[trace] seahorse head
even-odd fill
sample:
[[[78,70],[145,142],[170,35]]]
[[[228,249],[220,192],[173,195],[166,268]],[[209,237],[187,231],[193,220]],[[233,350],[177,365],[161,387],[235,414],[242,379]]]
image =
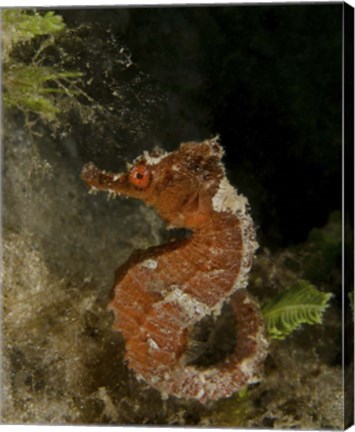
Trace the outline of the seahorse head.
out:
[[[223,155],[223,149],[219,144],[216,137],[199,143],[193,142],[182,143],[177,151],[168,153],[157,150],[150,152],[145,152],[133,161],[126,173],[116,174],[100,170],[91,163],[85,165],[81,174],[82,179],[91,187],[95,189],[108,191],[119,195],[141,199],[148,205],[154,207],[161,217],[167,221],[171,226],[195,228],[201,225],[210,215],[213,210],[212,199],[218,189],[221,180],[224,176],[224,169],[221,163],[221,159]]]

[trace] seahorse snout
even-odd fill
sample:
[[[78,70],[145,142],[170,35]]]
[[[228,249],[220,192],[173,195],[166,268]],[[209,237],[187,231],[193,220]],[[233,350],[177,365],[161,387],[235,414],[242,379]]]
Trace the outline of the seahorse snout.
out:
[[[85,164],[81,172],[81,177],[89,187],[94,188],[101,190],[106,190],[111,192],[120,193],[124,193],[124,187],[127,182],[127,174],[116,174],[102,170],[97,168],[94,163],[90,162]]]

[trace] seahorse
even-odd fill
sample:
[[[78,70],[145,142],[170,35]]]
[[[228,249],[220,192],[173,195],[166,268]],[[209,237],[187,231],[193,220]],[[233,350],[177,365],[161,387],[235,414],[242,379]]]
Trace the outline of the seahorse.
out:
[[[179,398],[194,399],[204,403],[229,396],[249,384],[259,381],[268,347],[263,319],[257,302],[246,291],[248,275],[257,246],[254,226],[249,211],[247,198],[237,192],[228,181],[222,161],[224,151],[216,137],[199,142],[182,143],[177,151],[169,152],[158,150],[147,152],[135,159],[128,172],[117,174],[98,169],[91,161],[83,167],[81,176],[90,188],[142,200],[149,206],[153,207],[169,227],[184,228],[190,233],[185,238],[134,252],[127,262],[117,269],[112,300],[107,308],[115,313],[114,330],[121,332],[125,340],[125,358],[138,377],[160,392],[164,396],[172,395]],[[224,302],[229,302],[235,315],[235,329],[237,340],[234,351],[221,362],[205,368],[187,362],[186,353],[193,326],[208,316],[219,316]]]

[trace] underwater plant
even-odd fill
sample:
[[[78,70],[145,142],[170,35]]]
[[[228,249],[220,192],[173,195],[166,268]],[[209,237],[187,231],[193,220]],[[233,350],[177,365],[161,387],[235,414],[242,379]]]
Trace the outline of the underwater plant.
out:
[[[269,336],[273,339],[284,339],[303,324],[318,324],[322,323],[322,319],[324,312],[329,305],[329,301],[332,296],[332,293],[321,293],[315,286],[304,280],[299,280],[288,288],[281,294],[275,297],[269,301],[263,306],[262,310],[266,323]]]
[[[46,59],[44,53],[47,48],[55,44],[55,36],[67,29],[62,17],[51,11],[41,14],[33,10],[7,9],[1,11],[2,25],[2,48],[3,74],[4,78],[3,85],[5,106],[18,109],[25,114],[29,126],[31,123],[28,117],[33,114],[46,123],[51,123],[55,121],[60,110],[58,103],[58,97],[71,97],[78,93],[74,86],[83,73],[76,71],[66,71],[56,66],[44,64]],[[26,51],[35,39],[37,43],[36,49],[31,49],[31,56],[28,61],[24,61],[22,51]]]

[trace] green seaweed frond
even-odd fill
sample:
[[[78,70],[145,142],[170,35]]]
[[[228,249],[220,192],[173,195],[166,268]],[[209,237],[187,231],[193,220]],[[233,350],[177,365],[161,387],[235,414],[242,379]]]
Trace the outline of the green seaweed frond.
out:
[[[13,26],[16,30],[13,37],[15,43],[21,40],[27,40],[37,35],[41,35],[53,33],[61,30],[65,28],[62,17],[59,15],[55,15],[54,11],[49,11],[43,15],[41,15],[37,12],[32,10],[10,9],[6,9],[1,12],[5,26]]]
[[[312,324],[321,323],[324,312],[329,305],[329,301],[332,296],[332,293],[322,293],[314,286],[307,281],[303,280],[299,280],[283,293],[266,303],[262,310],[266,322],[267,328],[270,338],[275,339],[283,339],[303,324]]]
[[[54,123],[61,110],[61,96],[72,97],[78,95],[78,90],[76,86],[83,74],[77,71],[66,71],[56,65],[48,66],[42,65],[45,56],[45,52],[48,47],[55,46],[54,34],[66,29],[63,18],[51,11],[41,14],[33,10],[9,9],[1,11],[2,24],[3,72],[4,76],[3,85],[5,105],[11,108],[16,108],[24,113],[27,119],[29,114],[33,114],[48,123]],[[17,46],[27,43],[38,36],[44,36],[40,41],[39,46],[33,45],[34,53],[31,60],[24,63],[14,53]]]
[[[3,54],[6,59],[13,46],[19,43],[26,42],[37,36],[48,35],[58,32],[64,29],[65,25],[61,16],[56,14],[52,11],[49,11],[43,15],[33,10],[9,9],[4,9],[1,14],[3,29]]]
[[[25,112],[29,111],[37,114],[43,119],[49,121],[54,120],[59,110],[55,100],[50,96],[55,94],[62,95],[70,93],[70,97],[75,94],[75,90],[69,88],[61,84],[70,79],[70,85],[74,82],[74,78],[79,78],[83,75],[78,72],[66,72],[58,71],[50,67],[40,67],[33,65],[28,65],[17,63],[8,68],[5,81],[4,102],[10,107],[15,107]]]

